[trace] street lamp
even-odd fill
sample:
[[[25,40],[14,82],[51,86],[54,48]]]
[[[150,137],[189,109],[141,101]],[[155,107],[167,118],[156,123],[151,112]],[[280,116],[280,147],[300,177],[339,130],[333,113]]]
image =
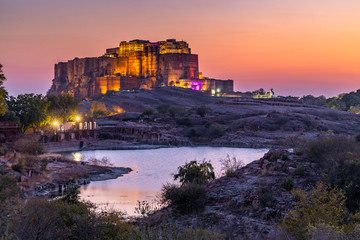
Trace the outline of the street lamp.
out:
[[[57,135],[57,130],[58,122],[56,121],[54,121],[55,129],[55,135]]]

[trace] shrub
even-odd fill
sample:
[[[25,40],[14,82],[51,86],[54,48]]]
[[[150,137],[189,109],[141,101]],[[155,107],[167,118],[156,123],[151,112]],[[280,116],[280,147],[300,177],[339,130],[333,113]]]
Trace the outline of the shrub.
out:
[[[201,117],[203,117],[212,110],[204,105],[203,105],[201,106],[200,107],[196,109],[196,113]]]
[[[24,160],[21,158],[19,159],[17,164],[14,164],[10,167],[15,171],[16,171],[20,173],[23,171],[24,167]]]
[[[360,142],[360,134],[355,137],[356,142]]]
[[[212,138],[218,138],[224,135],[225,133],[225,131],[223,127],[222,127],[218,124],[212,124],[209,129],[209,137]]]
[[[19,152],[27,154],[36,155],[44,153],[42,146],[36,141],[33,139],[26,138],[22,138],[22,139],[17,140],[14,145],[15,150]]]
[[[30,155],[25,155],[23,156],[24,162],[24,166],[28,168],[31,168],[35,166],[39,161],[38,157]]]
[[[2,156],[6,155],[7,151],[8,150],[4,147],[0,147],[0,156]]]
[[[186,109],[183,107],[175,106],[170,108],[168,109],[170,110],[168,110],[170,114],[171,117],[182,116],[184,116],[186,113]]]
[[[143,216],[147,216],[157,210],[158,210],[158,205],[159,205],[158,201],[152,201],[151,203],[145,200],[146,201],[139,201],[138,199],[137,204],[138,204],[135,208],[135,213],[139,214]]]
[[[192,228],[180,229],[176,226],[168,224],[164,224],[159,227],[155,228],[144,228],[140,230],[141,236],[138,240],[158,240],[160,239],[173,240],[225,240],[226,236],[225,235],[206,230],[199,228]]]
[[[192,125],[192,121],[188,118],[178,118],[177,120],[176,118],[176,123],[177,125],[190,126]]]
[[[188,213],[197,212],[202,210],[206,201],[206,187],[203,185],[189,183],[181,186],[178,186],[174,184],[167,184],[162,187],[161,196],[161,202],[164,204],[168,204],[174,208],[181,213]]]
[[[133,226],[125,221],[123,213],[115,211],[98,211],[93,205],[86,202],[78,202],[75,204],[60,200],[34,199],[30,199],[21,210],[21,214],[12,216],[12,229],[16,236],[14,239],[102,239],[106,240],[117,239],[122,239],[126,240],[135,239],[139,239],[138,230]]]
[[[323,240],[358,240],[360,235],[360,226],[358,225],[351,230],[345,229],[347,230],[341,229],[339,229],[333,226],[326,224],[321,223],[317,225],[309,227],[309,237],[310,239]]]
[[[160,105],[156,107],[157,111],[161,114],[166,114],[169,110],[171,107],[171,105],[169,104],[164,104]]]
[[[360,143],[353,140],[355,139],[343,137],[328,137],[313,141],[308,141],[301,150],[309,161],[316,162],[321,169],[321,173],[325,182],[331,186],[335,186],[344,190],[347,198],[347,207],[354,212],[359,208],[360,198],[360,187],[358,183],[360,182]]]
[[[11,199],[9,198],[15,197],[19,195],[19,190],[17,186],[17,180],[14,178],[7,176],[1,176],[0,179],[0,204],[1,204],[6,200]]]
[[[92,112],[92,117],[96,119],[101,118],[103,118],[107,116],[108,114],[108,112],[106,111],[96,111]]]
[[[66,202],[68,204],[76,204],[80,203],[80,199],[79,194],[80,194],[79,187],[73,187],[68,189],[65,194],[61,199],[61,201]]]
[[[274,198],[272,192],[268,189],[262,189],[259,194],[259,196],[258,198],[261,206],[264,207],[272,207],[274,203]]]
[[[283,180],[282,183],[282,187],[287,191],[291,191],[293,189],[294,185],[293,179],[291,178],[287,178]]]
[[[135,208],[135,213],[139,214],[143,216],[147,216],[151,211],[151,207],[148,201],[139,201],[138,199],[137,204],[138,204]]]
[[[40,170],[42,171],[46,171],[48,163],[48,160],[45,158],[43,158],[40,163]]]
[[[142,117],[147,116],[155,115],[154,114],[154,110],[150,108],[143,110],[142,114],[141,115]]]
[[[299,201],[295,209],[288,212],[282,220],[281,225],[285,230],[297,239],[306,239],[309,232],[309,227],[321,224],[326,224],[334,227],[338,229],[349,229],[352,227],[348,223],[349,220],[355,218],[347,210],[345,206],[346,197],[345,196],[345,192],[336,188],[331,189],[322,183],[318,183],[308,195],[303,190],[297,190],[292,194],[296,194]]]
[[[279,151],[273,151],[270,153],[269,160],[269,161],[274,162],[278,160],[281,156],[281,152]]]
[[[180,179],[179,180],[182,184],[191,183],[203,184],[215,179],[215,175],[213,167],[210,162],[203,161],[199,164],[195,161],[189,161],[191,162],[185,164],[184,166],[180,166],[178,169],[178,173],[174,175],[174,180]]]
[[[303,164],[301,164],[297,166],[294,173],[295,173],[295,175],[301,176],[301,177],[305,175],[305,168]]]
[[[344,153],[351,152],[359,152],[360,148],[358,143],[355,143],[352,139],[345,137],[327,137],[313,141],[309,141],[301,147],[298,151],[302,152],[308,160],[319,163],[323,165],[328,165],[330,160],[336,160],[339,156],[341,157]]]
[[[235,173],[235,171],[243,167],[244,165],[243,161],[235,159],[237,158],[235,157],[230,158],[229,154],[228,156],[227,154],[226,158],[222,159],[220,159],[221,165],[221,169],[226,176],[229,177],[233,177]]]

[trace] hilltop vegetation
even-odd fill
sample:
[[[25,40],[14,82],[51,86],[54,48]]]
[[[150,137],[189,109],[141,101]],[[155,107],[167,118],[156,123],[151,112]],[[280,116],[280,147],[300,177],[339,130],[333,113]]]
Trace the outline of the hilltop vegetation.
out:
[[[343,93],[336,97],[327,98],[324,96],[315,97],[311,95],[303,96],[300,100],[307,104],[322,106],[337,110],[348,111],[353,113],[360,114],[360,89],[355,92],[345,93]]]

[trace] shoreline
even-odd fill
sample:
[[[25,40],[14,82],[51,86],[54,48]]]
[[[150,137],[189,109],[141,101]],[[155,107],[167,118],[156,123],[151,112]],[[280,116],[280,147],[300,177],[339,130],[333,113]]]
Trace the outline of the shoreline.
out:
[[[87,143],[88,145],[80,149],[77,146],[76,142],[70,142],[73,146],[68,146],[67,144],[63,144],[59,143],[59,145],[50,147],[48,149],[45,145],[44,148],[47,152],[52,153],[64,154],[74,152],[88,151],[103,150],[146,150],[166,148],[193,147],[218,147],[239,148],[243,148],[256,149],[267,148],[271,149],[285,147],[283,146],[278,146],[262,144],[251,144],[253,145],[245,144],[194,144],[190,145],[186,144],[170,145],[143,144],[139,143],[123,144],[123,142],[116,142],[112,141],[110,142],[99,140],[97,141],[92,141]]]
[[[52,181],[46,182],[40,185],[34,186],[34,189],[29,189],[28,193],[28,197],[35,196],[41,196],[54,197],[63,196],[69,188],[79,187],[84,186],[96,181],[104,181],[118,178],[123,176],[133,171],[131,168],[125,167],[111,167],[107,166],[87,165],[83,165],[85,169],[85,174],[89,176],[79,178],[75,180],[73,179],[68,179],[60,181]]]

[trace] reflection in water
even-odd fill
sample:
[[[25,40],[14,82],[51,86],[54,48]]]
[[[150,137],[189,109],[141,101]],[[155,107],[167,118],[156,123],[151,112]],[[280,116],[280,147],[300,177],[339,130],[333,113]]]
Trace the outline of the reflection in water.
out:
[[[210,160],[218,177],[221,169],[220,159],[227,156],[234,157],[241,160],[246,164],[263,156],[268,150],[264,149],[225,148],[204,147],[183,147],[179,148],[168,148],[145,150],[106,150],[88,151],[82,152],[83,158],[94,157],[100,159],[106,156],[114,166],[118,166],[131,167],[133,171],[119,178],[105,181],[91,182],[89,185],[81,187],[81,198],[101,205],[105,205],[112,208],[125,211],[130,215],[134,215],[134,209],[138,200],[142,201],[146,200],[149,202],[153,201],[161,189],[162,185],[168,182],[173,182],[173,178],[172,174],[176,172],[178,167],[192,160]]]
[[[82,154],[79,152],[75,152],[77,153],[72,153],[74,161],[81,161],[82,157]]]

